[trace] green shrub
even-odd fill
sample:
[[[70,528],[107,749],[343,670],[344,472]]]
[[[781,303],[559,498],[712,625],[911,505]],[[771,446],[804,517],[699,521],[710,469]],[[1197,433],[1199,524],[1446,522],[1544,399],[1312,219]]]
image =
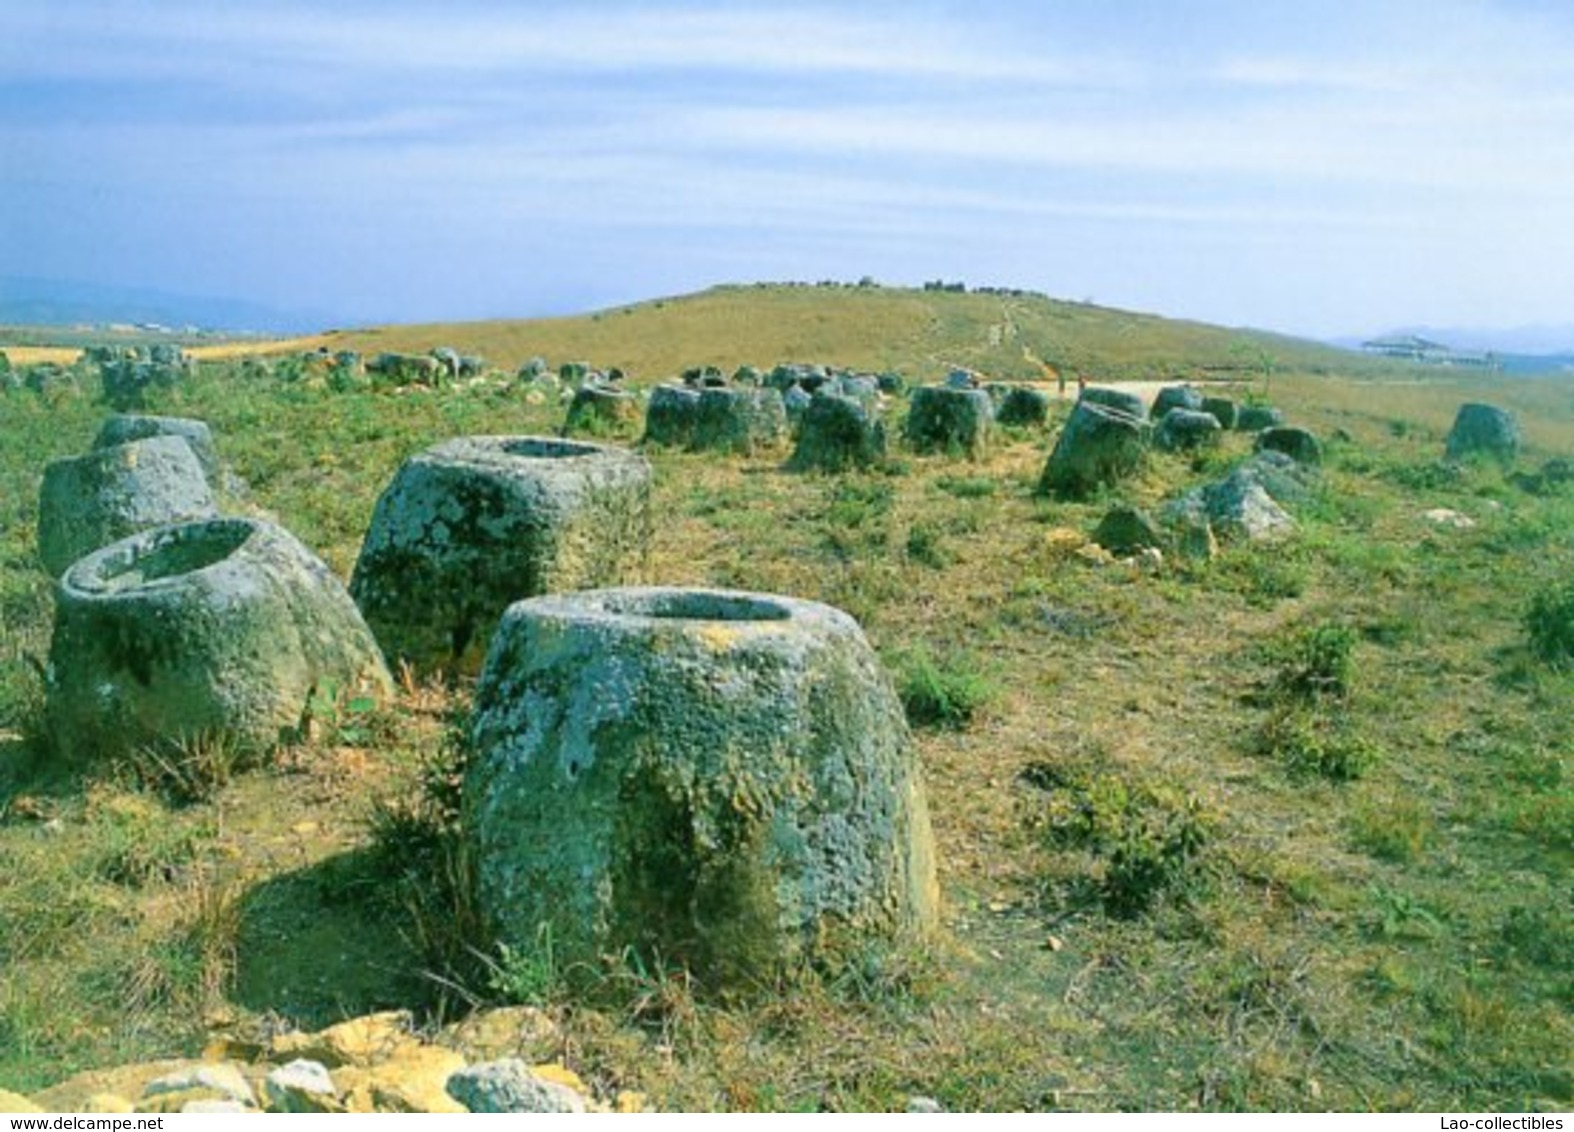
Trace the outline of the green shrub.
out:
[[[1105,864],[1095,884],[1099,900],[1111,916],[1132,919],[1153,908],[1164,896],[1186,896],[1202,876],[1202,856],[1212,831],[1199,799],[1124,781],[1115,775],[1068,771],[1041,763],[1026,768],[1023,779],[1047,792],[1046,806],[1031,818],[1042,829],[1045,842],[1053,849],[1084,849]]]
[[[1535,594],[1524,617],[1524,625],[1532,652],[1543,661],[1556,668],[1567,668],[1574,660],[1574,580],[1547,587]]]
[[[951,556],[942,544],[940,531],[930,524],[924,523],[915,523],[909,530],[905,547],[908,558],[933,569],[943,569],[951,563]]]
[[[996,685],[970,654],[958,651],[937,658],[921,647],[904,656],[899,663],[899,693],[909,724],[916,727],[965,728],[998,693]]]
[[[1353,674],[1353,652],[1358,634],[1352,626],[1324,623],[1304,631],[1281,650],[1280,667],[1274,682],[1274,690],[1282,696],[1293,700],[1310,701],[1325,697],[1343,697],[1350,691]]]
[[[1383,752],[1376,743],[1354,732],[1348,719],[1292,709],[1275,711],[1265,723],[1261,737],[1261,749],[1264,754],[1281,760],[1292,773],[1323,778],[1335,782],[1346,782],[1359,779],[1381,760]]]

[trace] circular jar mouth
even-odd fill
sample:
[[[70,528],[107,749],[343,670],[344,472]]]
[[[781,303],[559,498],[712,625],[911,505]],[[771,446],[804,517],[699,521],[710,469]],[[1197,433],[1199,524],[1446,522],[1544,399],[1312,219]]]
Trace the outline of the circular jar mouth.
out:
[[[665,620],[724,622],[777,622],[791,620],[791,611],[784,605],[768,598],[701,591],[677,591],[640,594],[613,594],[601,600],[601,607],[609,614]]]
[[[252,522],[242,519],[222,519],[210,521],[182,524],[139,535],[94,554],[69,573],[73,588],[92,593],[120,593],[161,581],[196,573],[226,560],[242,547],[257,529]]]
[[[537,437],[523,437],[503,441],[498,447],[509,456],[534,459],[569,459],[596,455],[603,450],[595,445],[571,441]]]

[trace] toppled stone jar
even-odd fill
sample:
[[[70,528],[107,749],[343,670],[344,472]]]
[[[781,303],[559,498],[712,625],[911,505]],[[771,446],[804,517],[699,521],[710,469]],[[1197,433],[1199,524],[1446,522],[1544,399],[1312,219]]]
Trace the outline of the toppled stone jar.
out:
[[[164,526],[124,539],[80,560],[59,582],[47,693],[47,722],[58,751],[72,762],[120,757],[148,744],[214,738],[244,749],[266,749],[299,729],[314,694],[381,695],[391,692],[391,681],[376,644],[341,583],[321,561],[285,530],[256,519],[232,518]]]
[[[569,968],[594,971],[603,956],[625,952],[680,961],[709,983],[736,984],[768,977],[801,960],[924,934],[935,922],[937,898],[933,843],[922,781],[900,703],[856,621],[827,605],[770,595],[714,590],[628,588],[537,598],[512,605],[499,628],[476,692],[463,806],[483,910],[503,943],[533,949],[549,938],[555,958]]]
[[[553,438],[522,436],[473,436],[442,442],[405,462],[378,501],[352,577],[351,592],[391,663],[403,660],[417,670],[475,671],[479,668],[499,618],[511,602],[546,593],[639,582],[644,576],[650,543],[650,465],[642,456],[619,448]]]

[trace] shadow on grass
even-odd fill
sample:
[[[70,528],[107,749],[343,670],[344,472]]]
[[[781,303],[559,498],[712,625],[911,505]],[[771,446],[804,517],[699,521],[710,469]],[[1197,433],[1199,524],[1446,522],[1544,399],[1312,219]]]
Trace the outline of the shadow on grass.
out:
[[[381,876],[379,855],[363,848],[334,856],[306,868],[274,877],[254,886],[241,899],[233,999],[248,1009],[285,1017],[301,1029],[318,1029],[348,1018],[397,1007],[421,1007],[432,997],[433,985],[421,974],[419,958],[401,930],[401,914],[392,879]]]

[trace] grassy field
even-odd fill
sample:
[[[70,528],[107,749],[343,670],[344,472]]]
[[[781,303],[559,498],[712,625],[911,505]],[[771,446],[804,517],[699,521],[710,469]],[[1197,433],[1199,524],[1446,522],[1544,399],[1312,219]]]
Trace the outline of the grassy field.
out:
[[[34,562],[35,493],[46,462],[85,450],[107,410],[86,394],[6,395],[0,443],[0,1087],[33,1090],[83,1067],[199,1050],[207,1041],[407,1005],[434,1021],[475,1001],[539,1000],[562,1024],[560,1056],[600,1089],[640,1088],[664,1109],[890,1109],[921,1093],[956,1109],[1566,1109],[1574,1100],[1574,792],[1569,781],[1574,675],[1557,642],[1574,639],[1574,526],[1574,485],[1533,495],[1494,465],[1440,466],[1443,436],[1464,399],[1513,407],[1528,431],[1523,469],[1574,451],[1574,384],[1413,379],[1416,371],[1340,366],[1334,351],[1028,297],[731,288],[562,322],[387,329],[329,338],[364,351],[454,345],[510,368],[531,354],[620,366],[652,380],[691,365],[816,360],[929,375],[958,362],[1003,375],[1040,376],[1021,349],[1103,376],[1154,377],[1227,363],[1330,444],[1321,486],[1288,542],[1152,571],[1096,561],[1076,548],[1113,501],[1150,504],[1212,476],[1248,450],[1241,436],[1202,458],[1159,455],[1119,494],[1068,504],[1033,494],[1054,429],[1007,432],[978,463],[896,451],[884,470],[836,477],[787,474],[781,453],[746,459],[657,451],[655,580],[769,590],[828,602],[855,614],[906,692],[934,815],[945,909],[943,934],[924,954],[874,957],[755,998],[720,1001],[673,970],[610,970],[601,993],[569,996],[542,955],[446,967],[426,807],[466,690],[409,686],[387,710],[340,716],[263,768],[173,779],[148,762],[75,774],[57,768],[37,734],[51,613],[50,584]],[[378,493],[404,457],[448,435],[556,430],[564,411],[502,382],[439,391],[335,392],[210,363],[150,409],[206,419],[246,494],[347,576]],[[1434,507],[1470,516],[1470,530],[1430,523]]]

